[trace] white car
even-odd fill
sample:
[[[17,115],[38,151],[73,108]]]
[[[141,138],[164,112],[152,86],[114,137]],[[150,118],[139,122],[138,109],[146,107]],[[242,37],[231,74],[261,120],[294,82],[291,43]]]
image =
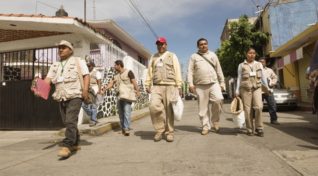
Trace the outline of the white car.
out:
[[[295,110],[297,107],[297,98],[295,94],[291,91],[286,89],[273,89],[273,92],[274,98],[276,102],[277,108],[286,108]],[[263,101],[264,105],[264,109],[267,109],[267,103],[265,99]]]

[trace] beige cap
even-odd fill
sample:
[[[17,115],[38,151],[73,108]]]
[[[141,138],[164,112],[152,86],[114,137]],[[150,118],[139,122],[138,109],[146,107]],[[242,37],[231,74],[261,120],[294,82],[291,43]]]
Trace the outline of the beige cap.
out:
[[[65,40],[61,40],[58,45],[59,46],[67,46],[68,47],[73,51],[74,48],[73,47],[72,43],[69,42]]]

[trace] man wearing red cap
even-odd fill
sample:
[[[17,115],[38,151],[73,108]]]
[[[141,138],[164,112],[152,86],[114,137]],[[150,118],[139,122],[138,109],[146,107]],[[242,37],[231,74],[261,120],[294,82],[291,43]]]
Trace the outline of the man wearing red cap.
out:
[[[148,93],[151,93],[151,97],[149,109],[153,125],[156,131],[154,138],[154,142],[160,141],[165,133],[167,142],[172,142],[174,139],[174,118],[173,113],[172,106],[171,102],[176,101],[178,97],[181,92],[181,86],[182,82],[180,65],[177,57],[174,53],[167,51],[167,40],[163,37],[159,37],[156,42],[158,52],[151,57],[149,63],[147,77],[145,83],[146,89]]]

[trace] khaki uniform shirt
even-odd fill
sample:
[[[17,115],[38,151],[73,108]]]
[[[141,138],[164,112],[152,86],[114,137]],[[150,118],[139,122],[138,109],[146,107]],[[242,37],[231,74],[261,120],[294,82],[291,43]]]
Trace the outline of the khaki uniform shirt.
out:
[[[275,86],[277,83],[277,76],[271,68],[265,67],[264,66],[264,71],[265,77],[266,77],[268,82],[268,86],[271,87]]]
[[[145,87],[149,88],[153,85],[174,85],[181,89],[181,87],[182,82],[180,65],[177,57],[174,53],[167,51],[163,54],[157,53],[150,58],[150,61],[148,67],[147,77],[145,83]]]
[[[218,82],[220,85],[225,87],[224,81],[224,77],[222,69],[219,60],[217,56],[214,52],[210,51],[207,52],[203,54],[203,56],[208,59],[213,65],[213,67],[201,56],[197,53],[192,54],[192,55],[189,61],[188,70],[188,81],[190,86],[197,85],[204,85],[213,83]]]
[[[63,61],[60,61],[53,63],[49,70],[47,77],[51,79],[52,83],[55,84],[55,91],[52,96],[56,101],[66,101],[75,98],[81,98],[82,96],[82,85],[81,85],[79,76],[81,76],[89,74],[88,68],[87,67],[84,61],[77,57],[72,56],[67,59]],[[78,67],[80,67],[82,75],[79,75],[79,72]]]
[[[266,87],[268,87],[267,80],[266,82],[266,77],[264,71],[263,66],[260,62],[254,61],[251,63],[249,63],[245,60],[243,63],[239,64],[238,69],[238,77],[237,81],[236,94],[239,94],[239,89],[242,88],[247,90],[251,90],[253,88],[258,88],[262,86],[262,84]]]

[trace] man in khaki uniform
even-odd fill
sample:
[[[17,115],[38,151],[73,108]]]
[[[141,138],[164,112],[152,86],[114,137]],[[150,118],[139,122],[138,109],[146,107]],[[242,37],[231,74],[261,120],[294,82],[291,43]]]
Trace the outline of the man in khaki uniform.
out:
[[[212,123],[216,132],[220,131],[219,130],[219,122],[220,116],[222,109],[222,101],[223,99],[222,90],[225,90],[224,78],[222,70],[217,55],[213,52],[208,50],[208,42],[205,38],[200,38],[197,42],[198,52],[194,53],[191,57],[189,61],[188,72],[188,79],[190,92],[196,93],[198,97],[199,111],[199,115],[201,122],[202,126],[202,130],[201,134],[204,135],[208,134],[211,127],[211,116],[210,112],[212,112]]]
[[[116,60],[115,63],[114,67],[117,73],[114,77],[108,84],[105,88],[105,90],[107,90],[111,88],[116,84],[118,88],[118,90],[122,83],[123,84],[127,86],[124,86],[125,90],[124,92],[131,92],[135,91],[135,94],[129,94],[133,96],[135,96],[130,98],[135,98],[140,96],[140,93],[138,85],[135,76],[131,70],[124,68],[124,64],[122,60]],[[122,130],[122,134],[125,136],[129,136],[130,134],[131,115],[132,107],[131,109],[132,101],[124,98],[121,98],[120,92],[119,90],[117,105],[118,113]]]
[[[55,84],[55,91],[52,96],[55,100],[59,102],[59,107],[63,122],[66,127],[65,134],[65,138],[62,142],[62,149],[58,152],[58,156],[63,157],[69,157],[71,153],[79,149],[78,145],[79,143],[79,132],[77,127],[78,119],[78,115],[82,104],[82,100],[87,101],[88,99],[88,91],[90,79],[88,69],[86,65],[85,61],[73,56],[73,47],[71,43],[67,41],[63,40],[58,44],[58,53],[60,57],[60,61],[53,63],[49,70],[49,71],[45,80],[48,84],[52,83]]]
[[[149,106],[152,122],[155,129],[156,133],[154,137],[154,141],[159,141],[162,139],[162,135],[165,134],[167,142],[172,142],[174,139],[174,119],[172,107],[172,101],[176,101],[178,96],[181,91],[181,86],[182,82],[181,73],[179,62],[177,57],[174,53],[167,51],[167,43],[165,38],[160,37],[156,42],[158,53],[154,54],[150,59],[146,81],[145,80],[146,91],[151,94],[150,106]]]
[[[280,123],[276,120],[278,119],[276,111],[277,111],[276,101],[275,100],[272,91],[270,92],[263,92],[262,97],[263,101],[265,99],[267,102],[268,107],[268,111],[270,115],[270,120],[271,124],[279,125]],[[263,57],[259,59],[259,62],[261,62],[263,66],[264,70],[265,78],[266,76],[267,82],[269,87],[272,88],[277,84],[277,76],[271,68],[266,67],[266,59],[267,58]]]
[[[101,94],[101,82],[102,76],[100,72],[95,68],[95,64],[92,58],[88,57],[85,58],[87,66],[89,70],[90,78],[90,86],[89,88],[92,95],[95,95],[90,99],[93,99],[89,102],[84,102],[82,103],[82,107],[85,112],[89,117],[90,115],[90,120],[89,127],[96,126],[98,122],[97,117],[97,110],[98,106],[97,101],[97,94]]]

